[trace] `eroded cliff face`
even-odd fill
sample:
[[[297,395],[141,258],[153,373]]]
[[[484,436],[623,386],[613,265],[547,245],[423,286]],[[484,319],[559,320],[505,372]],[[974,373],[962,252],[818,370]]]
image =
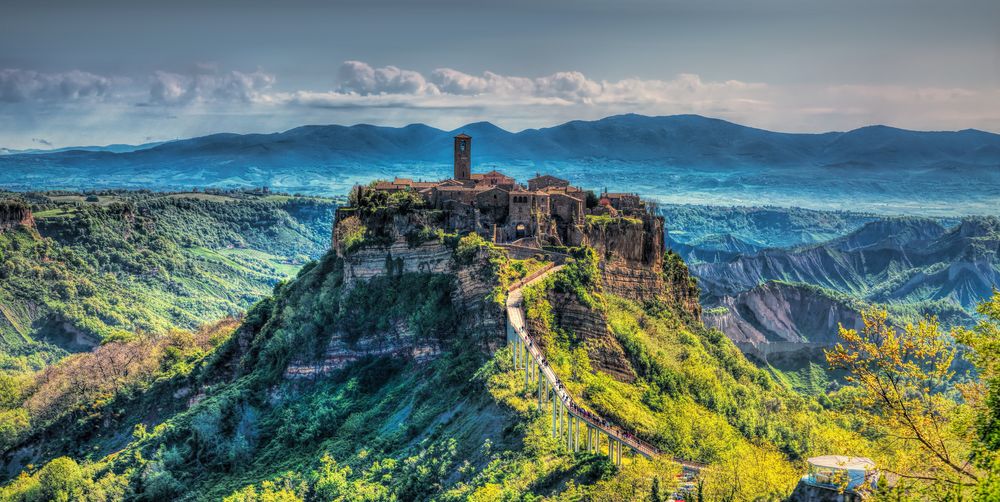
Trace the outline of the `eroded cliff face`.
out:
[[[573,334],[586,351],[593,369],[607,373],[617,380],[630,383],[634,382],[637,376],[623,349],[608,327],[607,317],[602,311],[589,308],[581,303],[576,295],[550,292],[548,298],[553,310],[556,326]],[[538,327],[529,322],[529,328],[541,333]]]
[[[707,325],[719,328],[735,342],[750,342],[756,344],[780,342],[817,343],[832,345],[839,341],[838,326],[859,330],[863,324],[859,312],[843,302],[819,292],[812,287],[770,282],[733,297],[725,297],[722,302],[725,312],[720,309],[706,316],[705,321]]]
[[[411,273],[440,274],[450,276],[452,285],[450,301],[457,318],[457,333],[474,335],[480,346],[471,348],[486,351],[497,350],[505,341],[505,314],[502,307],[489,298],[498,281],[490,270],[489,257],[483,252],[462,263],[457,260],[453,249],[436,238],[420,242],[413,236],[427,224],[426,215],[410,214],[386,218],[382,215],[359,219],[362,226],[380,225],[373,234],[378,236],[363,245],[349,249],[337,240],[338,230],[334,232],[334,246],[342,262],[344,282],[341,293],[346,295],[352,288],[366,287],[373,278]],[[405,319],[394,319],[388,329],[367,334],[355,340],[340,330],[334,334],[319,358],[293,361],[285,372],[286,378],[309,378],[339,369],[359,359],[377,356],[403,357],[419,361],[428,361],[441,353],[442,345],[439,340],[419,337]],[[338,214],[338,225],[348,216]]]
[[[34,227],[35,223],[34,218],[29,206],[27,204],[17,201],[5,200],[7,201],[0,201],[0,232],[4,232],[19,227]]]
[[[620,218],[600,223],[588,221],[585,229],[584,244],[594,248],[599,255],[604,291],[619,296],[642,302],[649,301],[657,297],[664,297],[674,302],[697,320],[702,316],[698,289],[687,268],[679,257],[666,251],[664,242],[664,221],[662,217],[645,215],[641,218]]]
[[[639,301],[644,301],[667,292],[662,273],[664,248],[663,221],[661,217],[648,216],[642,219],[632,218],[619,218],[599,223],[588,220],[585,229],[583,244],[594,248],[601,260],[600,265],[605,292]]]

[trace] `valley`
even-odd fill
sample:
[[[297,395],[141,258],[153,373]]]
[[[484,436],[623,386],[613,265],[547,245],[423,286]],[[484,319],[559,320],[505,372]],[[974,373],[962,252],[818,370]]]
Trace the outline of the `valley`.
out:
[[[0,285],[0,342],[4,349],[4,369],[11,371],[37,369],[69,353],[89,350],[105,341],[132,337],[137,332],[162,332],[173,329],[193,329],[228,316],[241,316],[245,309],[270,292],[274,285],[293,276],[300,266],[320,255],[327,246],[334,202],[330,200],[240,194],[172,193],[114,191],[84,196],[54,192],[4,193],[0,205],[5,216],[0,235],[3,269]]]
[[[850,330],[868,330],[869,304],[881,304],[896,327],[934,315],[945,327],[974,327],[977,305],[991,296],[997,278],[1000,224],[996,218],[923,208],[920,216],[888,216],[874,206],[856,205],[851,212],[794,207],[741,205],[667,203],[645,184],[638,195],[587,190],[518,162],[507,172],[534,174],[524,186],[497,170],[473,174],[458,135],[453,177],[433,182],[433,163],[392,165],[415,178],[360,184],[338,198],[277,193],[249,182],[276,178],[186,178],[178,191],[120,190],[6,192],[0,210],[0,315],[0,453],[1,499],[28,500],[52,488],[52,477],[71,479],[67,493],[99,500],[499,500],[530,495],[553,500],[635,500],[665,496],[721,500],[782,499],[799,490],[807,458],[843,451],[872,458],[885,471],[928,473],[918,480],[894,481],[893,493],[916,497],[981,470],[943,474],[915,441],[884,442],[892,426],[858,415],[851,370],[831,367],[827,354]],[[936,366],[960,370],[936,379],[949,397],[975,380],[964,357]],[[556,157],[549,172],[601,182],[598,167],[574,172],[587,162]],[[971,439],[947,437],[946,450],[965,456]],[[323,193],[338,185],[325,178],[306,193]],[[626,172],[620,179],[660,179]],[[223,135],[221,145],[247,138]]]

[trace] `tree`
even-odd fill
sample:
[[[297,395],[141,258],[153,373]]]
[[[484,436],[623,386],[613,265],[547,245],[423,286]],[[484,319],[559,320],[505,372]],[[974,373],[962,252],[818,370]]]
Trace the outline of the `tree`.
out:
[[[660,480],[658,476],[653,478],[650,498],[651,502],[663,502],[663,498],[661,493],[660,484]]]
[[[41,493],[43,500],[62,501],[77,500],[81,498],[86,480],[80,467],[73,459],[66,457],[60,457],[51,461],[39,471],[38,477]]]
[[[856,386],[854,409],[860,419],[885,436],[884,443],[900,443],[904,449],[920,451],[923,455],[898,457],[896,466],[878,466],[901,477],[939,485],[971,486],[976,483],[979,473],[969,462],[970,431],[959,419],[963,410],[950,391],[956,347],[941,333],[938,322],[934,318],[925,319],[916,324],[908,324],[900,331],[889,324],[887,310],[873,307],[862,312],[864,326],[861,332],[841,326],[839,332],[843,341],[825,355],[831,368],[847,370],[846,380]]]
[[[981,479],[977,488],[977,499],[982,500],[1000,500],[1000,291],[994,290],[991,299],[979,305],[977,312],[983,317],[973,329],[958,328],[955,333],[955,339],[971,348],[968,357],[975,366],[979,379],[961,386],[963,396],[973,409],[973,418],[976,434],[973,446],[973,459],[977,466],[985,471],[985,476]]]

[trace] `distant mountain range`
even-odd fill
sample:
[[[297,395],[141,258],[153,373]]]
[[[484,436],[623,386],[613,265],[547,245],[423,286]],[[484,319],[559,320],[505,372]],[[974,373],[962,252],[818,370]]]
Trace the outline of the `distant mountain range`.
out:
[[[0,147],[0,155],[42,154],[49,154],[73,151],[105,152],[118,153],[122,153],[151,148],[166,143],[164,142],[151,142],[139,145],[119,144],[113,144],[101,146],[76,146],[48,149],[29,149],[17,150]]]
[[[694,115],[656,117],[621,115],[594,121],[574,121],[548,128],[510,132],[483,121],[447,131],[419,124],[402,127],[354,126],[306,126],[275,134],[219,134],[138,147],[118,146],[0,155],[0,187],[18,190],[116,188],[180,189],[195,187],[236,188],[266,185],[280,191],[330,195],[344,194],[355,184],[396,175],[434,180],[451,175],[451,137],[461,131],[471,135],[474,170],[498,168],[522,180],[542,171],[569,179],[579,185],[634,192],[666,202],[732,205],[774,205],[928,215],[992,214],[1000,198],[1000,135],[974,130],[950,132],[917,132],[881,126],[818,134],[796,134],[773,132]]]
[[[681,115],[653,117],[631,114],[590,121],[573,121],[549,128],[509,132],[488,122],[473,123],[448,132],[418,123],[400,128],[365,125],[343,126],[337,125],[305,126],[274,134],[220,134],[135,147],[116,145],[40,152],[53,162],[76,162],[113,159],[114,164],[140,166],[170,158],[208,164],[242,162],[247,164],[280,166],[307,160],[319,163],[397,159],[446,163],[450,161],[450,138],[461,131],[474,137],[474,155],[478,161],[565,160],[592,158],[633,161],[655,160],[694,166],[758,165],[866,167],[936,167],[944,163],[967,166],[1000,167],[1000,135],[970,129],[953,132],[919,132],[883,126],[870,126],[846,132],[803,134],[773,132],[695,115]]]

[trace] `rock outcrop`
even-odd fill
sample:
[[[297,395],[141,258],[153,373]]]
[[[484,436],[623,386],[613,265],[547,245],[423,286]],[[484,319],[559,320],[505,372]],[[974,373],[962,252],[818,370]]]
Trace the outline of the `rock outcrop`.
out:
[[[319,359],[312,361],[295,361],[286,368],[285,378],[292,379],[312,378],[334,371],[360,359],[383,356],[400,357],[424,362],[440,354],[441,347],[437,340],[418,338],[404,321],[398,321],[392,329],[367,336],[353,343],[349,342],[345,333],[338,333],[333,336]]]
[[[705,316],[705,324],[723,330],[734,342],[748,342],[757,344],[777,342],[820,343],[833,344],[840,340],[836,332],[840,325],[859,330],[863,325],[859,311],[842,301],[825,294],[817,288],[803,285],[769,282],[733,297],[727,297],[722,300],[722,308],[716,309]]]
[[[549,300],[553,310],[556,325],[575,336],[579,344],[586,350],[593,369],[608,373],[617,380],[630,383],[634,382],[637,376],[624,351],[608,327],[608,322],[604,313],[599,310],[591,309],[582,304],[574,294],[549,293]],[[529,324],[529,330],[533,329],[537,332],[542,332]]]
[[[35,223],[33,215],[29,206],[23,202],[11,200],[0,201],[0,233],[16,228],[23,227],[34,227]]]
[[[434,237],[422,242],[413,236],[431,225],[425,214],[415,213],[400,215],[377,214],[364,216],[338,212],[338,224],[351,217],[359,218],[359,223],[370,230],[366,243],[350,248],[337,241],[338,231],[334,231],[334,247],[343,264],[344,294],[356,287],[365,287],[372,278],[410,273],[445,274],[451,276],[453,285],[450,301],[457,315],[459,333],[474,333],[482,351],[493,351],[505,342],[505,321],[502,306],[489,299],[498,282],[489,271],[489,257],[483,252],[464,263],[457,261],[453,249]],[[389,330],[369,334],[351,342],[345,333],[335,333],[318,359],[293,361],[286,370],[285,377],[295,379],[310,378],[341,368],[350,363],[367,357],[390,356],[425,361],[435,358],[443,350],[439,341],[418,337],[404,319],[398,319]]]
[[[593,247],[599,255],[604,291],[640,302],[645,302],[657,298],[668,298],[699,321],[701,316],[701,306],[699,302],[699,291],[686,266],[679,256],[665,250],[664,221],[660,216],[644,215],[640,218],[616,218],[609,221],[588,221],[585,229],[584,244]]]
[[[647,215],[641,219],[637,218],[616,218],[608,220],[588,220],[585,229],[583,244],[594,248],[601,260],[600,264],[605,292],[639,301],[644,301],[667,292],[662,272],[664,251],[664,227],[662,217]]]

